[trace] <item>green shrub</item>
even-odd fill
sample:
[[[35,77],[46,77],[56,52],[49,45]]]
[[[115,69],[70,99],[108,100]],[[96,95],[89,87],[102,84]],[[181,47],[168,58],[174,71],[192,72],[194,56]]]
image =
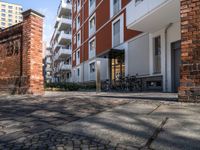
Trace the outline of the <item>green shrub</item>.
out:
[[[96,85],[93,83],[47,83],[46,82],[45,87],[47,90],[51,90],[56,89],[61,91],[65,90],[66,91],[71,91],[86,90],[94,90],[96,89]]]

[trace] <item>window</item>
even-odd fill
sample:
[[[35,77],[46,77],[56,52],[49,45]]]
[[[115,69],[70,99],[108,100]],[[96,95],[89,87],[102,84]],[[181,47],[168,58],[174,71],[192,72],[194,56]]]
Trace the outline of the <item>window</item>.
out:
[[[153,42],[154,48],[154,73],[157,73],[155,74],[160,73],[161,73],[161,37],[159,36],[157,37],[155,37],[153,41],[154,43]]]
[[[111,17],[114,16],[119,13],[119,12],[121,8],[121,0],[110,0],[111,5],[110,6],[111,8],[110,9],[111,13],[110,11]]]
[[[2,21],[5,21],[5,18],[1,18]]]
[[[90,73],[94,73],[95,71],[95,62],[94,62],[90,64]]]
[[[78,48],[81,44],[81,31],[79,31],[79,33],[77,35],[77,46]]]
[[[89,21],[89,36],[91,36],[96,30],[96,19],[95,14],[94,14]]]
[[[77,75],[79,78],[80,74],[80,69],[78,67],[77,71]]]
[[[73,25],[73,29],[75,29],[75,22],[74,20],[72,27]]]
[[[76,23],[77,27],[76,29],[78,30],[80,27],[80,14],[77,18],[77,25]]]
[[[144,0],[135,0],[135,5],[137,5]]]
[[[96,41],[94,37],[91,41],[90,39],[89,46],[89,59],[95,57],[96,53]]]
[[[113,8],[114,15],[118,13],[120,9],[120,0],[113,0],[113,6],[114,10]]]
[[[8,6],[9,9],[13,9],[13,6]]]
[[[12,18],[12,15],[10,14],[7,16],[10,18]]]
[[[116,19],[116,20],[112,22],[112,46],[115,47],[121,44],[122,42],[123,44],[124,38],[124,21],[123,14],[117,18]]]
[[[4,26],[5,26],[5,22],[1,22],[1,25]]]
[[[9,23],[8,26],[12,26],[12,23]]]
[[[77,51],[76,52],[76,65],[80,64],[80,50],[79,50]]]
[[[2,8],[6,8],[6,5],[2,4],[1,6]]]
[[[77,10],[79,13],[81,6],[81,0],[77,0]]]
[[[8,19],[8,22],[12,22],[12,19]]]
[[[6,10],[5,9],[1,9],[1,12],[6,12]]]
[[[114,46],[116,46],[120,44],[120,21],[119,19],[116,23],[115,22],[113,26],[114,30],[113,34],[114,42]]]
[[[74,12],[76,12],[76,1],[74,4]]]
[[[76,44],[76,36],[74,36],[74,44]]]
[[[75,61],[75,53],[73,53],[73,61]]]
[[[13,13],[13,11],[12,10],[8,10],[9,13]]]
[[[2,12],[1,16],[4,17],[7,15],[3,13]]]
[[[89,14],[91,14],[94,10],[96,6],[96,0],[89,0]]]

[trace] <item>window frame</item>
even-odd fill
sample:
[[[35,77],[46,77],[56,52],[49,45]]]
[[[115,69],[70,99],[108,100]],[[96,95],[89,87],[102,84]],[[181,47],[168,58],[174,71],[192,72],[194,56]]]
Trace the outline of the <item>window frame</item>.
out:
[[[162,45],[161,47],[162,41],[161,42],[162,38],[161,35],[158,35],[152,38],[152,40],[153,44],[152,42],[153,46],[153,74],[161,74],[162,67],[161,66],[162,61],[161,58],[162,52],[161,51]],[[160,44],[159,42],[160,49],[159,51],[156,47],[157,43],[156,45],[156,39],[159,38],[159,40]],[[160,58],[157,58],[158,60],[157,61],[156,60],[156,57],[158,57]],[[159,64],[156,65],[156,61],[158,64],[159,63],[161,64],[157,65]],[[156,53],[157,49],[158,50],[157,54],[158,53],[157,55]],[[158,66],[160,67],[158,68],[156,68],[156,66]],[[158,62],[157,62],[158,61],[159,60],[160,61]]]
[[[95,1],[93,5],[91,7],[90,4],[90,0],[88,0],[88,5],[89,11],[89,15],[93,13],[96,7],[96,0],[93,1]]]
[[[94,33],[95,35],[96,29],[96,14],[93,14],[90,18],[88,24],[89,22],[89,27],[88,25],[89,29],[89,37],[91,37]],[[92,19],[95,19],[94,27],[93,28],[95,29],[92,30],[90,29],[91,27],[90,23]]]
[[[116,14],[120,14],[119,13],[122,8],[122,0],[119,0],[119,12],[115,14],[114,13],[114,0],[110,0],[110,18],[113,18],[111,17],[118,15]]]
[[[117,45],[115,45],[114,42],[114,24],[119,21],[120,21],[120,41],[119,46],[121,44],[124,42],[124,14],[122,14],[112,22],[112,47],[115,47],[119,45]]]
[[[88,43],[88,48],[89,46],[88,50],[90,51],[88,53],[89,57],[88,55],[89,59],[90,59],[94,58],[96,55],[96,37],[94,37],[90,39]],[[90,43],[94,41],[95,43],[94,42],[95,46],[95,49],[92,51],[94,51],[94,55],[95,56],[91,55],[92,54],[91,50]]]
[[[77,34],[77,46],[78,48],[81,44],[81,29]],[[78,36],[78,35],[79,35],[80,36]],[[79,37],[79,40],[78,38]]]
[[[79,48],[76,52],[76,65],[79,65],[80,63],[80,50]]]

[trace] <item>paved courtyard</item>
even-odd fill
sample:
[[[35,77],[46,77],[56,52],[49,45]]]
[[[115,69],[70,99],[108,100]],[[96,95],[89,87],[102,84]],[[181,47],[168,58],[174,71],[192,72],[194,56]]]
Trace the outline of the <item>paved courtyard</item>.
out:
[[[67,149],[72,150],[94,150],[115,149],[119,150],[152,149],[200,149],[200,104],[178,103],[176,94],[152,93],[128,94],[122,93],[105,93],[97,94],[93,92],[48,92],[43,96],[8,96],[1,93],[0,102],[0,150],[21,150],[25,149],[46,150],[46,149],[59,150]]]

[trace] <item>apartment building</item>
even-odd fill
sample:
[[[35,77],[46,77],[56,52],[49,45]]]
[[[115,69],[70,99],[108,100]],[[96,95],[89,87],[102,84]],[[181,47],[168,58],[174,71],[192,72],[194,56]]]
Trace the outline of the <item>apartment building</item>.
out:
[[[22,16],[21,12],[22,14],[23,9],[21,5],[9,3],[0,1],[0,28],[3,29],[9,27],[18,23],[22,21],[23,20]]]
[[[141,33],[140,32],[128,29],[127,28],[125,23],[126,21],[126,6],[129,2],[129,0],[73,0],[72,16],[73,18],[72,31],[73,35],[72,42],[73,52],[72,56],[73,70],[72,68],[73,81],[77,82],[81,82],[96,81],[96,62],[99,61],[101,62],[100,68],[101,80],[110,79],[114,80],[119,75],[125,76],[126,72],[125,65],[125,50],[127,46],[127,41],[136,36]]]
[[[72,29],[72,4],[71,0],[62,0],[58,9],[57,13],[56,22],[54,28],[55,28],[54,33],[52,37],[50,45],[51,45],[53,53],[53,81],[56,82],[71,82],[71,71],[72,65],[71,61],[72,49],[71,47],[72,35],[71,31]]]
[[[44,74],[44,81],[47,83],[51,83],[53,79],[53,54],[52,49],[51,47],[47,47],[45,51],[44,64],[44,70],[43,68]]]
[[[199,77],[200,71],[198,67],[200,63],[199,58],[199,45],[200,33],[199,29],[200,24],[199,20],[200,16],[200,4],[198,0],[84,0],[73,0],[72,16],[73,23],[72,28],[73,32],[72,45],[73,52],[72,56],[73,70],[72,72],[74,81],[81,82],[96,80],[96,62],[100,61],[100,72],[101,80],[109,79],[114,81],[119,75],[123,77],[135,75],[143,80],[146,89],[154,90],[158,90],[166,92],[179,92],[179,97],[185,101],[192,99],[194,100],[199,99],[200,89],[200,84]]]

